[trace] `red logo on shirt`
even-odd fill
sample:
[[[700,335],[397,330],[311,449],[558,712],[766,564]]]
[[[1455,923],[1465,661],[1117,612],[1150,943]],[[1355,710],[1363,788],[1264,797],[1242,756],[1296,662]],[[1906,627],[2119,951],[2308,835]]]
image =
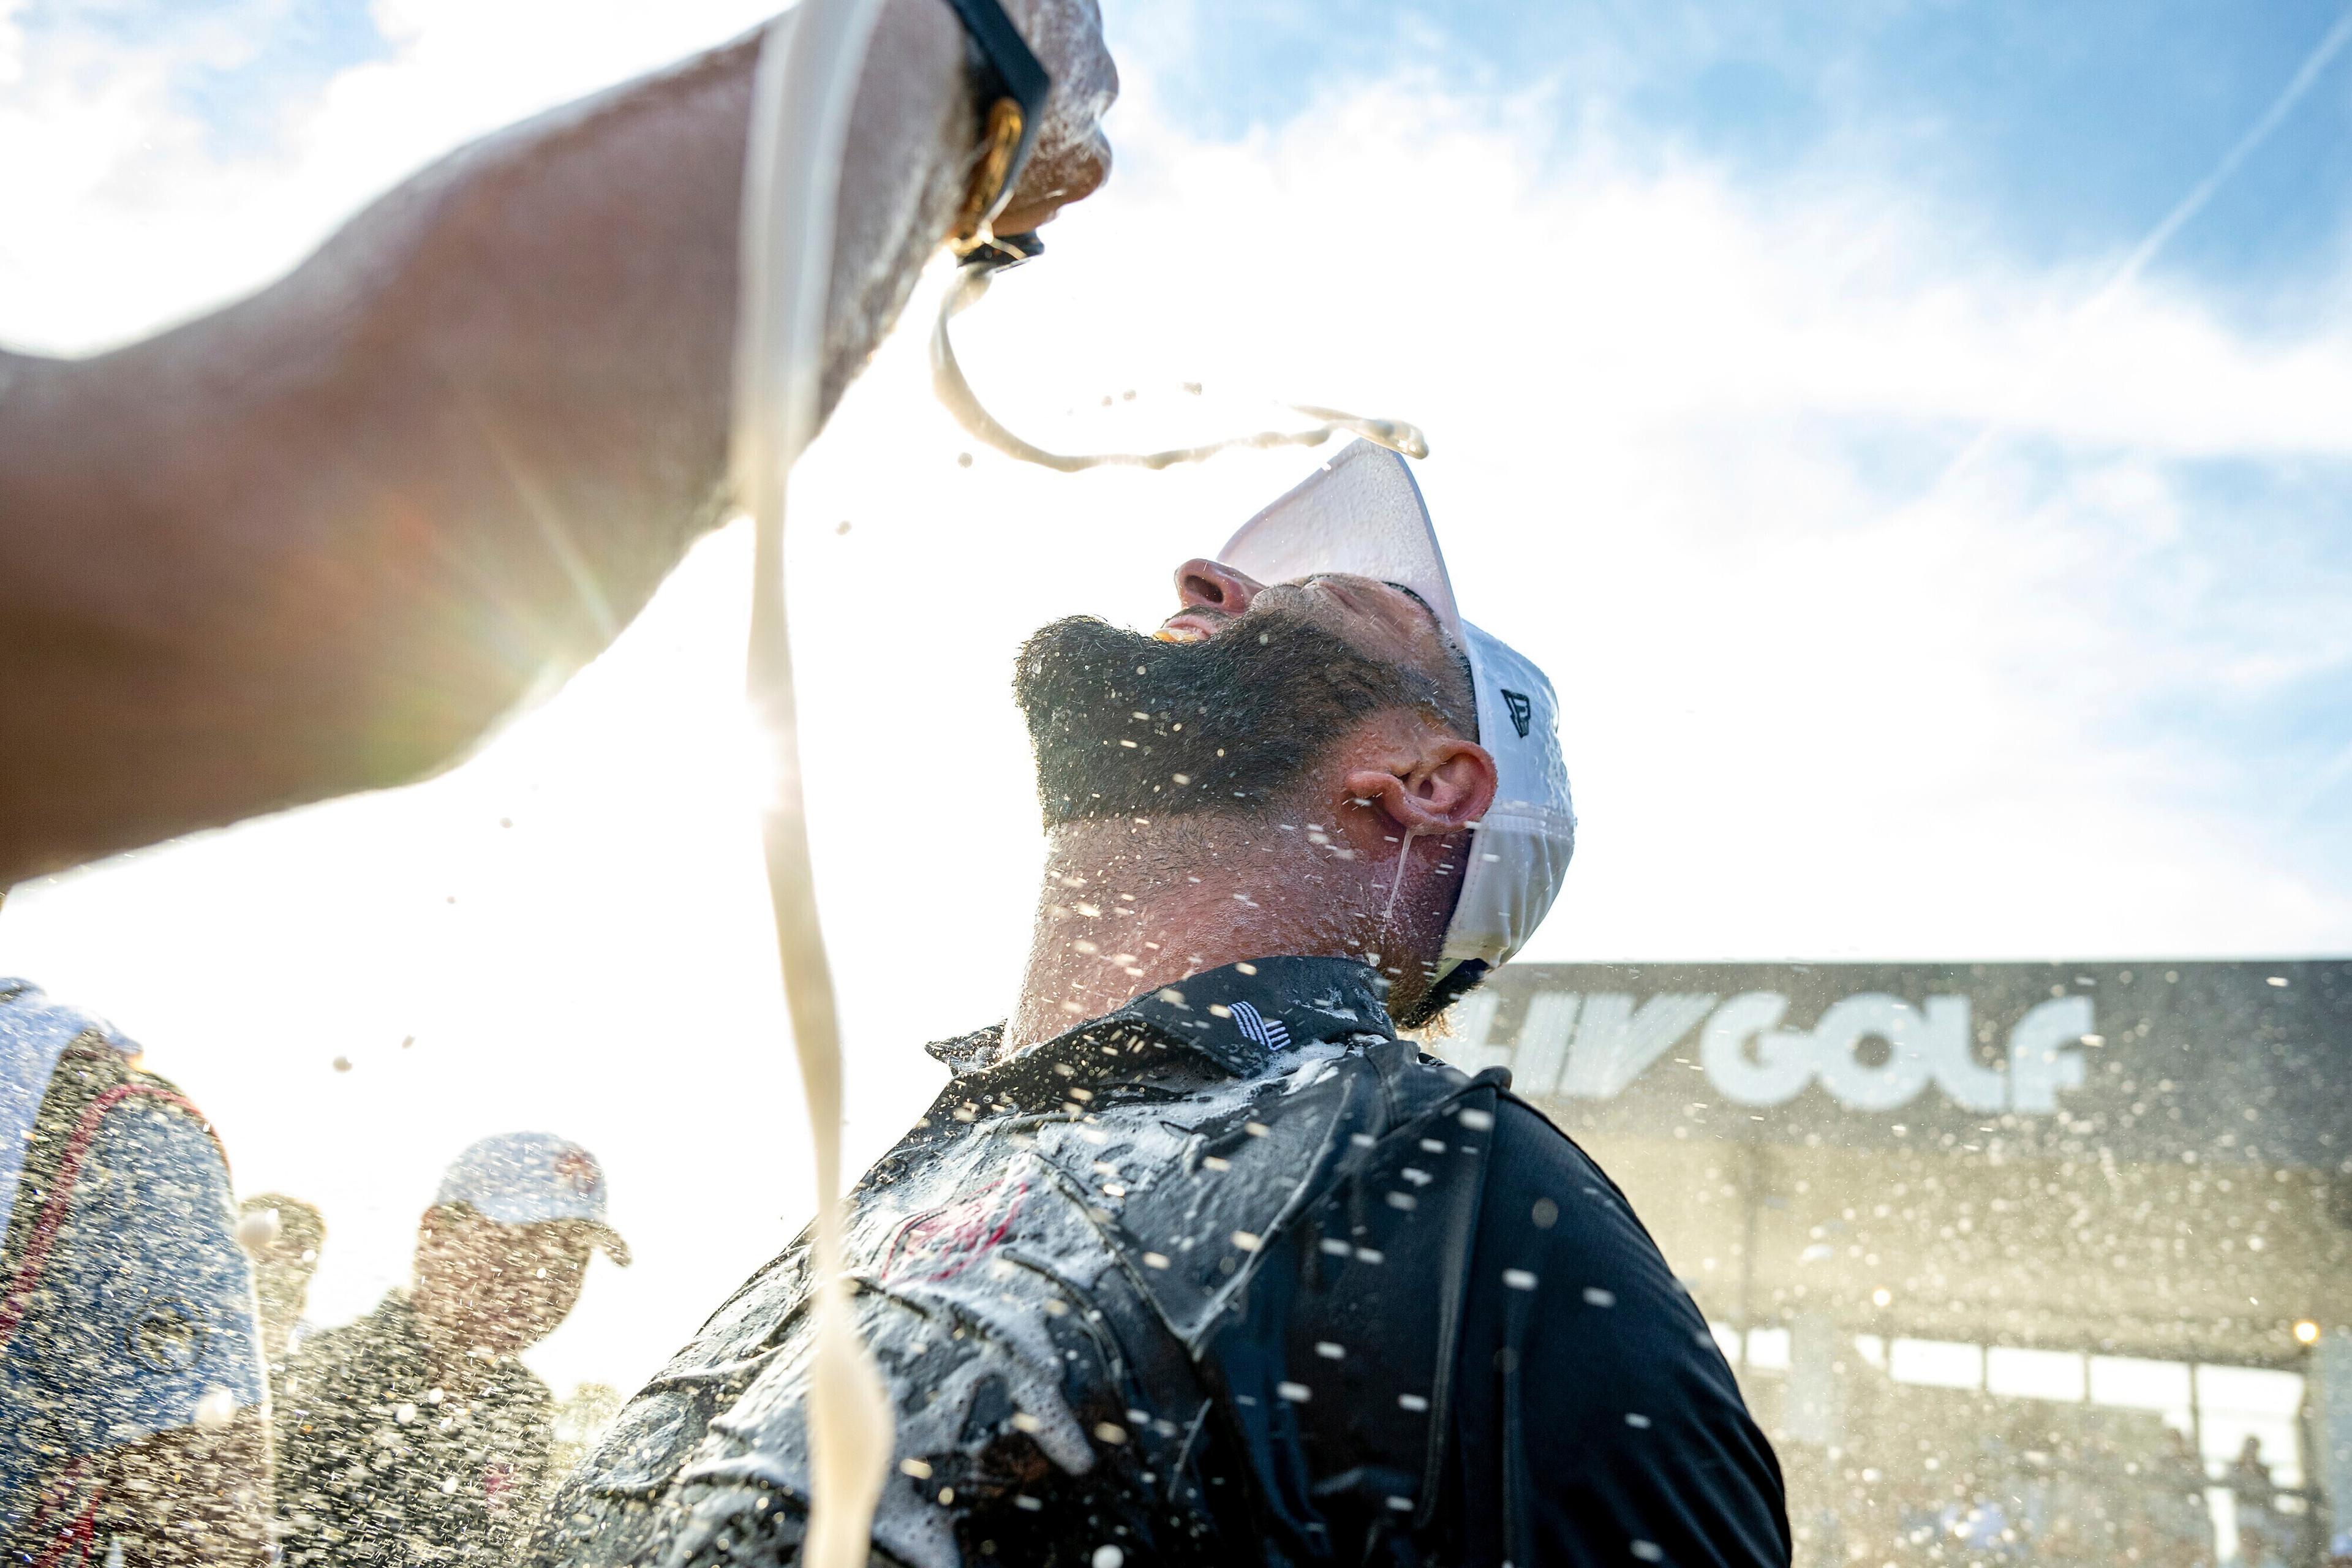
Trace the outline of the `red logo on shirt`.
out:
[[[885,1282],[898,1279],[919,1283],[938,1283],[952,1279],[986,1257],[1009,1233],[1029,1187],[1025,1177],[1011,1186],[1002,1176],[971,1198],[910,1217],[894,1234],[881,1270]]]

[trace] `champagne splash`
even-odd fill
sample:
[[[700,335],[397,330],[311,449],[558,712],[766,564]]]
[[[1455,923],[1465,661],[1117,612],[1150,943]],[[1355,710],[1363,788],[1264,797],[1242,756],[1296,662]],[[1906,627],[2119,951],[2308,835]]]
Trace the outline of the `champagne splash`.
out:
[[[783,572],[783,533],[790,469],[816,433],[835,223],[850,111],[882,0],[808,0],[772,23],[762,43],[754,93],[741,229],[742,289],[737,336],[730,470],[736,494],[755,521],[754,583],[747,692],[774,749],[774,791],[761,823],[782,974],[811,1126],[818,1199],[814,1237],[815,1344],[807,1398],[811,1456],[809,1528],[801,1560],[811,1568],[864,1568],[870,1557],[872,1521],[896,1442],[893,1414],[873,1360],[856,1328],[844,1258],[841,1139],[844,1089],[836,999],[816,903],[797,734],[797,710]],[[1011,434],[981,406],[956,364],[946,324],[986,291],[991,267],[967,266],[944,304],[931,342],[935,384],[941,399],[972,434],[1013,456],[1066,472],[1109,464],[1160,468],[1239,447],[1313,446],[1349,431],[1415,458],[1427,455],[1426,440],[1414,426],[1302,405],[1298,411],[1323,423],[1307,431],[1272,431],[1161,453],[1069,456],[1046,452]]]
[[[882,0],[806,0],[772,22],[761,46],[753,104],[741,233],[743,285],[737,339],[730,467],[737,495],[755,520],[755,553],[747,693],[774,748],[775,788],[761,823],[784,989],[812,1132],[817,1197],[814,1255],[816,1336],[809,1394],[811,1514],[802,1561],[812,1568],[866,1568],[873,1517],[895,1441],[893,1416],[877,1372],[854,1322],[843,1259],[842,1169],[843,1074],[835,994],[817,910],[797,737],[797,714],[783,572],[783,531],[789,469],[815,434],[836,205],[850,110]]]
[[[1257,432],[1195,446],[1146,453],[1059,454],[1039,447],[1009,430],[982,405],[961,369],[950,337],[950,322],[985,295],[1002,261],[968,261],[944,296],[930,341],[934,393],[967,432],[995,449],[1024,461],[1064,472],[1109,466],[1139,467],[1156,471],[1180,463],[1198,463],[1231,448],[1320,445],[1338,433],[1354,434],[1416,459],[1430,452],[1424,433],[1405,421],[1366,417],[1312,405],[1291,405],[1295,411],[1323,422],[1305,430]]]

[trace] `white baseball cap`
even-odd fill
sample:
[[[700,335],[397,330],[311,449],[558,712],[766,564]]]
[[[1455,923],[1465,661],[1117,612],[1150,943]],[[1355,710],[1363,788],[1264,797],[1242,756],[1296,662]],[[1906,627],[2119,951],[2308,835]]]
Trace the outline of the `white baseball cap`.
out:
[[[462,1204],[500,1224],[521,1225],[570,1221],[584,1224],[597,1245],[620,1267],[629,1266],[629,1247],[609,1225],[605,1180],[600,1163],[584,1147],[550,1133],[525,1131],[489,1136],[467,1147],[446,1169],[436,1196],[436,1205]]]
[[[1347,573],[1403,586],[1423,599],[1470,668],[1479,742],[1495,757],[1497,795],[1475,830],[1468,865],[1444,945],[1436,994],[1450,997],[1517,952],[1538,927],[1556,898],[1573,852],[1576,818],[1557,731],[1557,699],[1547,677],[1523,655],[1462,618],[1426,506],[1404,457],[1370,441],[1355,441],[1241,527],[1217,558],[1265,584],[1286,582],[1321,573]]]

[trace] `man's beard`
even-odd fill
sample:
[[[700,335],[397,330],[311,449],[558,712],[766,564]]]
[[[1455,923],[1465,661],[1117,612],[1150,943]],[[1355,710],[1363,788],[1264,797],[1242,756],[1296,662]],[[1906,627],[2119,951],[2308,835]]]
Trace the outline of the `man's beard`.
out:
[[[1036,757],[1041,804],[1047,826],[1084,818],[1252,809],[1278,797],[1337,739],[1370,715],[1394,707],[1432,707],[1437,696],[1428,678],[1364,655],[1339,637],[1295,616],[1267,611],[1198,643],[1165,642],[1087,616],[1049,623],[1026,641],[1017,660],[1013,692],[1025,715]]]

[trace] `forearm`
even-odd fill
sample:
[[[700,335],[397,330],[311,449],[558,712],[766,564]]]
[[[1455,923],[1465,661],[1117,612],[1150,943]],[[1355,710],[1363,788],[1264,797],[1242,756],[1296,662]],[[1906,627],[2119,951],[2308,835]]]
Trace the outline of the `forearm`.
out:
[[[454,759],[530,686],[590,658],[636,612],[689,543],[721,517],[743,162],[755,37],[461,150],[372,206],[288,278],[238,305],[131,347],[87,361],[0,363],[0,708],[12,731],[0,763],[0,883],[260,811],[415,778]],[[887,328],[960,199],[976,122],[960,31],[944,0],[890,0],[858,94],[845,174],[825,381],[827,407]]]

